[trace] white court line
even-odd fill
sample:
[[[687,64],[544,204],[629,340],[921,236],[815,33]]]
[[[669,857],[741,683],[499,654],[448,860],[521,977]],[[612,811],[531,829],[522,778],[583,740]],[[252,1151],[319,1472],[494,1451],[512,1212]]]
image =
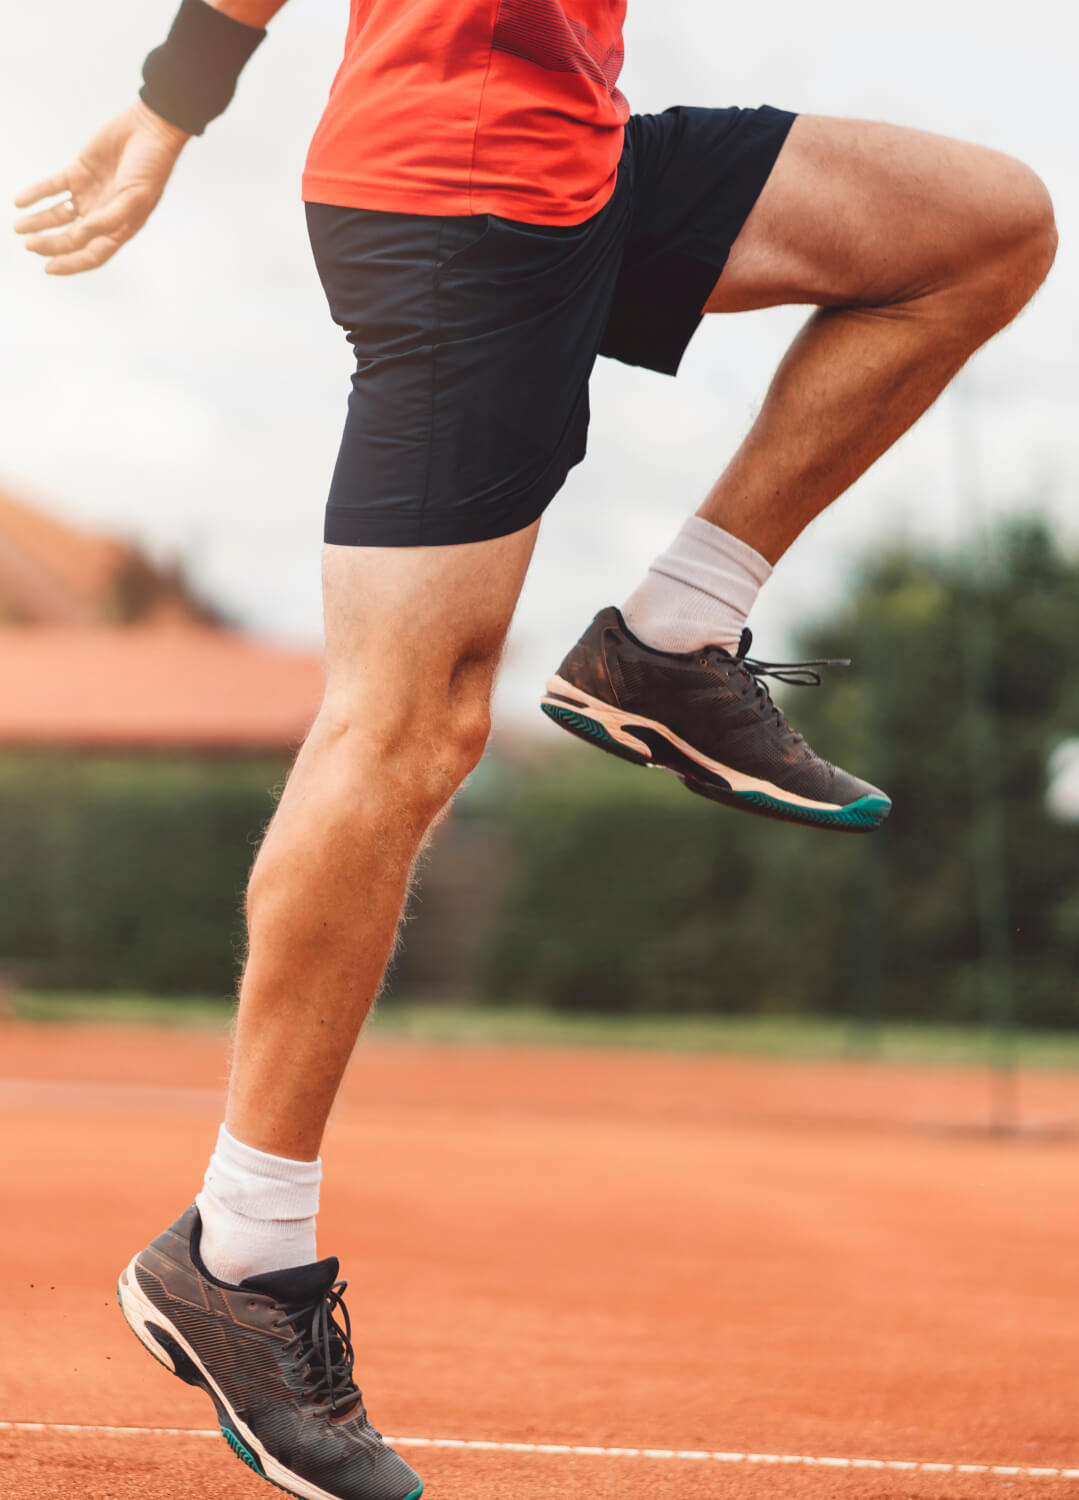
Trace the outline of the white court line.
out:
[[[394,1447],[599,1457],[640,1458],[667,1461],[716,1462],[723,1464],[776,1465],[931,1474],[976,1474],[1012,1477],[1037,1477],[1079,1480],[1079,1468],[1041,1467],[794,1455],[522,1442],[387,1436],[385,1441]],[[188,1429],[0,1421],[0,1431],[119,1436],[172,1436],[217,1439],[220,1435],[218,1429]]]

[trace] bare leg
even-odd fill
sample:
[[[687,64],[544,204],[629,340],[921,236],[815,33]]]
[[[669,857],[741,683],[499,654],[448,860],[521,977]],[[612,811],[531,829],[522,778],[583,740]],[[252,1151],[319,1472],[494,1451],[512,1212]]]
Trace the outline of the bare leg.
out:
[[[478,544],[404,549],[327,547],[324,568],[328,684],[324,704],[293,770],[253,870],[248,896],[250,948],[241,994],[226,1123],[233,1135],[259,1150],[299,1160],[314,1160],[335,1094],[391,951],[412,861],[430,825],[481,754],[489,728],[488,703],[492,678],[536,537],[535,525],[512,536]]]
[[[854,481],[926,410],[975,349],[1012,319],[1033,295],[1052,263],[1056,242],[1051,203],[1041,181],[1019,162],[991,151],[904,128],[858,121],[800,116],[708,302],[705,312],[734,312],[790,303],[817,305],[778,370],[754,427],[697,513],[743,540],[774,563],[812,519]]]

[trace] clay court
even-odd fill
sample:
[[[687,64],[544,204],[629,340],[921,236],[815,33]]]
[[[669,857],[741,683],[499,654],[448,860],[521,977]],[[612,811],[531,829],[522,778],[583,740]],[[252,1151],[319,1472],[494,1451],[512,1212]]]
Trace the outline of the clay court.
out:
[[[1079,1206],[1072,1121],[1079,1115],[1079,1079],[1032,1073],[1020,1080],[1025,1133],[1002,1141],[985,1132],[988,1082],[982,1072],[542,1049],[429,1047],[377,1038],[363,1044],[331,1128],[320,1239],[348,1274],[358,1368],[376,1425],[403,1442],[433,1498],[518,1500],[568,1494],[616,1500],[695,1500],[699,1497],[1038,1497],[1079,1500],[1075,1291]],[[222,1109],[225,1055],[220,1033],[7,1024],[0,1030],[5,1337],[0,1362],[0,1493],[23,1500],[75,1495],[87,1500],[234,1500],[272,1494],[213,1435],[210,1403],[154,1366],[119,1319],[113,1289],[119,1267],[187,1204],[198,1185]]]

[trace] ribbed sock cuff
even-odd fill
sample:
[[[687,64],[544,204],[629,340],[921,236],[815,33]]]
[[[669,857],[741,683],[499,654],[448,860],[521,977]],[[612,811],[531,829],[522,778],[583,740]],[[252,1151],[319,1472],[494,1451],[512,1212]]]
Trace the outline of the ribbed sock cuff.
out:
[[[204,1179],[204,1192],[211,1194],[220,1204],[248,1218],[263,1220],[293,1220],[311,1218],[318,1213],[322,1166],[320,1157],[313,1162],[298,1161],[265,1153],[237,1141],[223,1124]]]
[[[651,562],[650,571],[697,589],[747,614],[761,588],[771,575],[772,567],[760,553],[732,534],[694,514],[687,520],[667,550]]]
[[[773,569],[764,557],[745,542],[700,517],[694,515],[687,520],[668,548],[653,561],[644,580],[626,601],[622,612],[628,626],[643,642],[663,651],[686,651],[711,644],[735,650],[749,612]]]

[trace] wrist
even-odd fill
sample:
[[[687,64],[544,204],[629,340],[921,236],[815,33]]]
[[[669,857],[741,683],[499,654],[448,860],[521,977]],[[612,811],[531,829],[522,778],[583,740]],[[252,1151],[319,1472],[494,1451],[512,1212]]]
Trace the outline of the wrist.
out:
[[[139,125],[149,130],[178,155],[183,146],[192,138],[190,133],[168,121],[147,105],[142,98],[136,98],[132,108],[134,116]]]

